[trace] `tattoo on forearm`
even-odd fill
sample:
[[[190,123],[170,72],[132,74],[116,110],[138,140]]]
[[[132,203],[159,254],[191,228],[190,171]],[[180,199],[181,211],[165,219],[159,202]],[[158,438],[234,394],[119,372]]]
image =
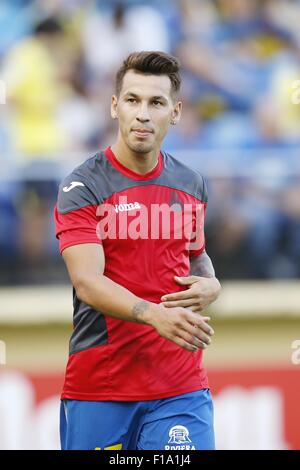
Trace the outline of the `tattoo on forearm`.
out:
[[[207,254],[206,251],[199,256],[191,257],[190,260],[190,274],[193,275],[204,277],[215,277],[215,271],[212,262],[210,258]]]
[[[134,306],[132,312],[133,317],[137,323],[145,323],[143,320],[143,314],[149,307],[150,303],[146,301],[138,301]]]

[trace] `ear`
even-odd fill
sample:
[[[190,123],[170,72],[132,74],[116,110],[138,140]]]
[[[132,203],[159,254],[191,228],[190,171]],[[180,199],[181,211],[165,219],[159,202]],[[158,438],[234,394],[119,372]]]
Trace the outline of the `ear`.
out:
[[[172,112],[171,119],[171,123],[172,125],[176,125],[179,121],[181,116],[182,108],[182,102],[180,101],[178,101],[174,107]]]
[[[116,95],[113,95],[111,101],[111,115],[112,119],[117,119],[118,117],[117,111],[118,99]]]

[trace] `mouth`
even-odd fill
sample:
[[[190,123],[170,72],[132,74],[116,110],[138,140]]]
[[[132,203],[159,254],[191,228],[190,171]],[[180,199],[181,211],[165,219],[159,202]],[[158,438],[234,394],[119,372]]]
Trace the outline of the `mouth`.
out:
[[[140,138],[145,138],[154,133],[153,132],[153,131],[146,129],[133,129],[132,131],[134,135]]]

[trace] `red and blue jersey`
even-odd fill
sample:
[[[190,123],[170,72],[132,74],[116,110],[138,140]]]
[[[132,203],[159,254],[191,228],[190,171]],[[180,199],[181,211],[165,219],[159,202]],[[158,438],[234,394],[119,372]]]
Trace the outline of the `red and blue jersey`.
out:
[[[206,185],[202,176],[165,152],[160,153],[156,167],[145,175],[137,174],[121,164],[114,155],[110,147],[86,161],[78,167],[61,183],[55,212],[56,232],[61,252],[67,247],[84,243],[98,243],[102,245],[105,255],[105,275],[144,300],[160,303],[162,295],[186,289],[175,282],[174,276],[188,276],[190,271],[190,257],[200,255],[205,249],[204,222],[207,203]],[[70,352],[61,399],[131,401],[154,400],[179,395],[208,387],[207,375],[202,365],[202,350],[192,353],[181,348],[174,343],[160,336],[151,326],[117,319],[94,309],[80,300],[73,288],[74,328],[70,341]]]

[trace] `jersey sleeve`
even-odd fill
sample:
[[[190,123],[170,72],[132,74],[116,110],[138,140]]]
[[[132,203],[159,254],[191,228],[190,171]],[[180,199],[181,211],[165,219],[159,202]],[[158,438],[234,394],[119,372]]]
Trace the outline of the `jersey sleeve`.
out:
[[[57,203],[54,209],[54,216],[56,232],[56,237],[59,241],[60,254],[66,248],[75,245],[86,243],[95,243],[102,244],[101,240],[97,231],[98,218],[96,214],[98,205],[97,200],[92,190],[82,178],[77,177],[71,174],[60,184]]]
[[[193,236],[190,242],[189,253],[189,257],[198,256],[205,251],[205,219],[207,207],[208,198],[207,191],[207,187],[205,179],[200,175],[198,194],[199,200],[194,213],[193,222]]]

